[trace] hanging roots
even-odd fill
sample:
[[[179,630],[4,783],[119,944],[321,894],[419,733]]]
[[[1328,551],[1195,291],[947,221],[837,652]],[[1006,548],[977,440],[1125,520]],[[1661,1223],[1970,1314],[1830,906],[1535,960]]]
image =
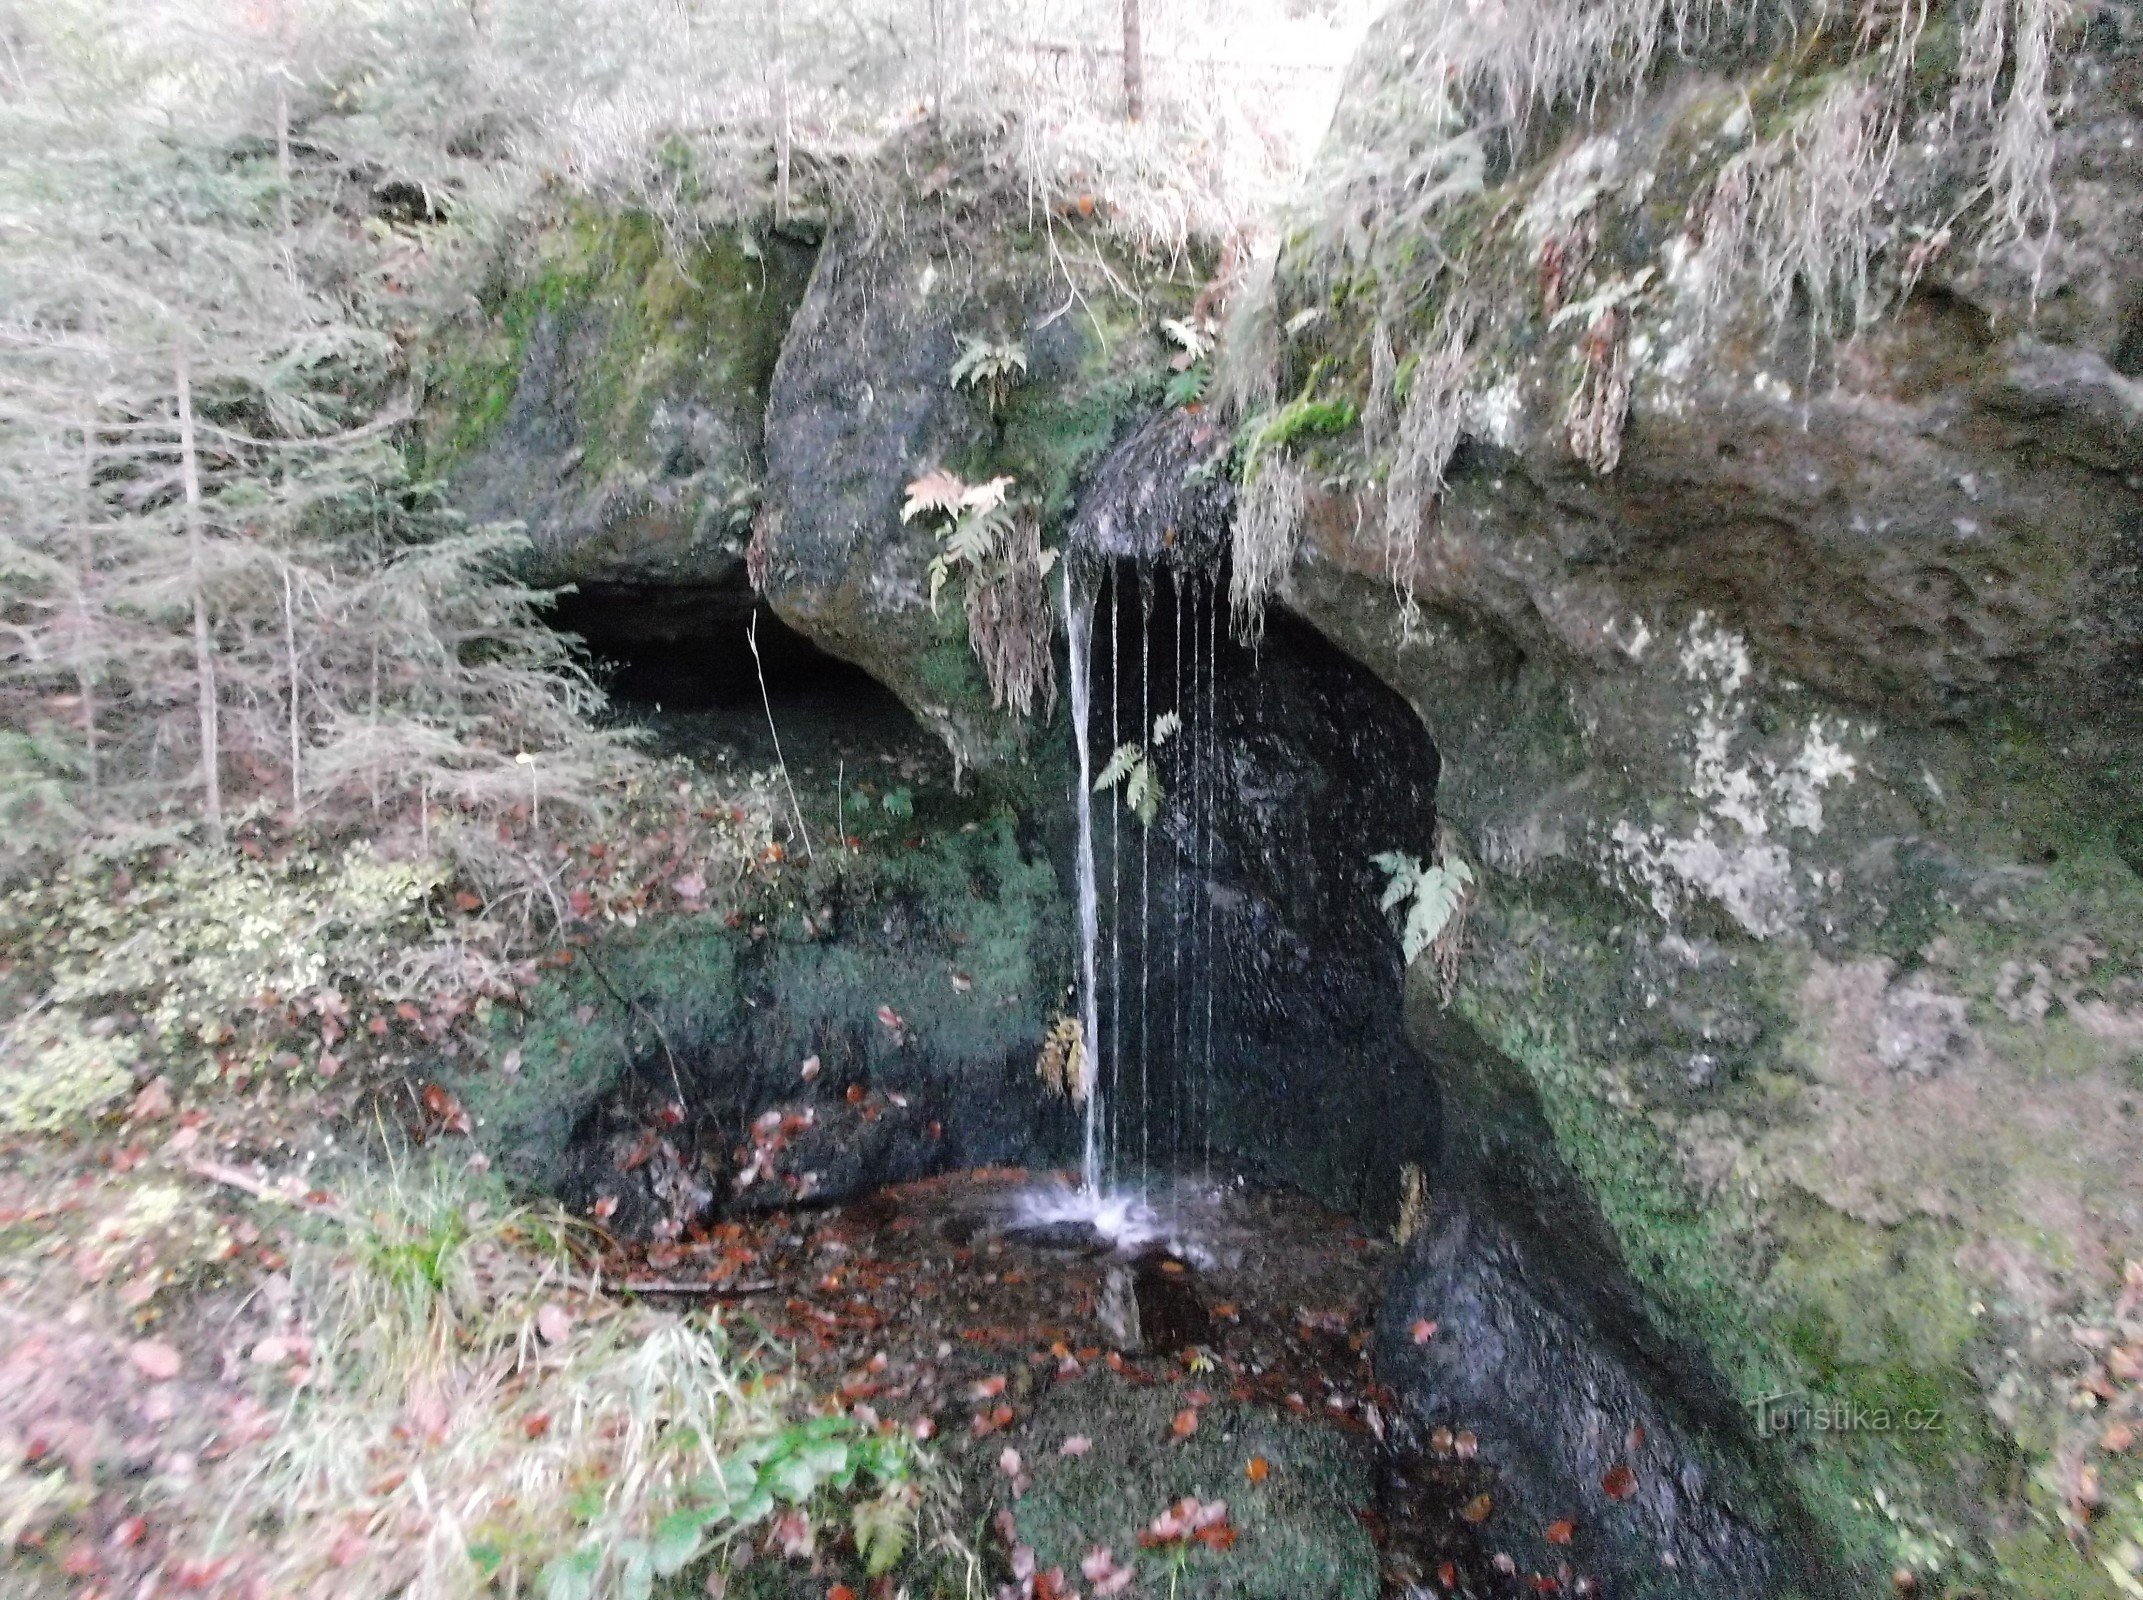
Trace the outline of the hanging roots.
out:
[[[1086,1051],[1081,1021],[1074,1017],[1060,1013],[1050,1025],[1037,1060],[1036,1071],[1048,1092],[1078,1105],[1085,1102],[1089,1088]]]
[[[1624,421],[1628,410],[1630,387],[1627,356],[1627,314],[1620,306],[1608,306],[1595,319],[1580,346],[1583,369],[1578,388],[1571,398],[1566,417],[1572,451],[1598,475],[1611,473],[1619,461]]]
[[[1014,517],[1006,533],[1004,557],[973,573],[966,586],[965,606],[970,644],[988,680],[994,708],[1010,708],[1019,718],[1030,718],[1039,702],[1045,718],[1053,712],[1056,693],[1055,665],[1051,645],[1053,618],[1046,594],[1038,517],[1025,509]]]
[[[1898,133],[1894,104],[1878,85],[1851,81],[1834,88],[1779,135],[1745,149],[1722,166],[1700,210],[1705,252],[1712,263],[1706,297],[1714,306],[1739,283],[1751,282],[1781,326],[1790,317],[1797,289],[1807,297],[1811,317],[1820,329],[1850,329],[1866,318],[1874,260],[1883,240],[1876,211],[1896,157]]]
[[[1463,434],[1463,386],[1470,366],[1469,331],[1471,316],[1463,312],[1453,314],[1417,361],[1398,422],[1395,449],[1385,497],[1385,557],[1387,577],[1402,600],[1402,614],[1410,625],[1415,612],[1413,573],[1419,532],[1446,488],[1445,472]]]
[[[1302,466],[1276,452],[1262,460],[1242,494],[1233,531],[1230,601],[1237,636],[1251,642],[1262,637],[1264,602],[1282,584],[1292,564],[1307,501],[1308,481]]]

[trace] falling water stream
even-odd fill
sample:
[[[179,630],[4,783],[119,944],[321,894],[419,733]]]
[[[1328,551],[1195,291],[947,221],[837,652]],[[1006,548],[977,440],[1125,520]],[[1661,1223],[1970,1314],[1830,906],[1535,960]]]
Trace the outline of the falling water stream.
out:
[[[1082,1158],[1082,1188],[1098,1197],[1102,1184],[1102,1095],[1100,1086],[1097,976],[1098,900],[1092,824],[1093,775],[1089,734],[1090,702],[1089,659],[1093,596],[1078,593],[1070,562],[1063,569],[1071,684],[1070,693],[1079,775],[1077,803],[1078,832],[1077,865],[1081,954],[1079,999],[1083,1049],[1081,1067],[1085,1116]]]
[[[1171,1188],[1161,1163],[1191,1160],[1212,1180],[1216,992],[1212,960],[1217,929],[1209,894],[1222,747],[1217,716],[1218,599],[1211,574],[1066,561],[1062,587],[1069,647],[1070,703],[1077,772],[1078,1017],[1083,1045],[1079,1085],[1083,1126],[1079,1193],[1049,1200],[1047,1209],[1060,1218],[1067,1203],[1118,1243],[1150,1231],[1157,1174]],[[1106,672],[1108,756],[1135,745],[1163,784],[1162,814],[1149,823],[1137,814],[1120,784],[1097,794],[1095,689]],[[1106,612],[1105,661],[1096,661],[1096,609]],[[1162,718],[1176,718],[1173,736],[1156,737]],[[1152,631],[1173,621],[1169,640],[1154,641]]]

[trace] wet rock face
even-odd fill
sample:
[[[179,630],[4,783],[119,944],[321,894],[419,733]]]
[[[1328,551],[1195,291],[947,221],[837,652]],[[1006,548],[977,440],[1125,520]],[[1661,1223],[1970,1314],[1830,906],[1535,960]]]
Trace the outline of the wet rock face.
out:
[[[2143,1035],[2143,703],[2138,694],[2143,518],[2133,328],[2143,250],[2143,116],[2133,13],[2108,7],[2068,35],[2052,174],[2063,220],[2044,258],[1956,241],[1854,338],[1830,340],[1745,285],[1707,303],[1700,260],[1713,181],[1753,134],[1735,110],[1792,81],[1803,105],[1835,82],[1835,57],[1680,70],[1601,104],[1488,181],[1447,234],[1413,240],[1415,259],[1457,254],[1480,311],[1446,494],[1416,525],[1386,523],[1396,433],[1383,421],[1299,452],[1313,489],[1285,603],[1409,699],[1444,757],[1437,807],[1486,871],[1452,1010],[1490,1048],[1452,1051],[1415,1017],[1460,1129],[1535,1122],[1661,1332],[1684,1337],[1738,1400],[1777,1390],[1817,1403],[1940,1407],[1950,1426],[1754,1446],[1771,1509],[1810,1516],[1814,1542],[1877,1575],[1905,1565],[1925,1584],[1975,1572],[2027,1596],[2090,1595],[2134,1528],[2125,1511],[2081,1542],[2056,1534],[2076,1465],[2131,1486],[2135,1469],[2068,1407],[2061,1321],[2122,1329],[2121,1261],[2143,1257],[2135,1040]],[[1511,1297],[1543,1339],[1577,1324],[1541,1299],[1514,1208],[1444,1173],[1449,1205],[1417,1263],[1420,1312]],[[1364,297],[1283,265],[1280,326],[1313,307],[1281,368],[1283,395],[1318,367],[1352,398],[1375,365]],[[1572,416],[1604,340],[1616,340],[1629,390],[1611,471],[1580,460]],[[1895,180],[1896,216],[1957,180],[1950,143],[1908,139]],[[1488,1398],[1488,1377],[1393,1348],[1427,1394]],[[1616,315],[1556,319],[1563,306],[1616,298]],[[1525,1371],[1535,1345],[1491,1337]]]
[[[1602,1577],[1616,1594],[1751,1599],[1779,1593],[1786,1577],[1780,1547],[1759,1533],[1714,1466],[1717,1446],[1701,1420],[1681,1417],[1693,1375],[1639,1359],[1627,1345],[1635,1308],[1620,1329],[1601,1314],[1609,1289],[1580,1261],[1554,1256],[1512,1231],[1492,1207],[1463,1204],[1447,1191],[1439,1194],[1422,1235],[1399,1269],[1378,1317],[1378,1372],[1403,1406],[1392,1443],[1406,1454],[1449,1458],[1448,1438],[1469,1429],[1497,1475],[1491,1541],[1526,1570],[1553,1573],[1562,1564]],[[1566,1520],[1576,1525],[1568,1540],[1550,1543],[1543,1532]],[[1435,1321],[1436,1334],[1417,1344],[1413,1329]]]
[[[1496,1476],[1491,1541],[1526,1569],[1553,1573],[1563,1564],[1609,1584],[1608,1593],[1668,1597],[1746,1597],[1854,1592],[1832,1565],[1824,1536],[1775,1490],[1742,1408],[1698,1342],[1674,1335],[1625,1269],[1611,1225],[1566,1161],[1524,1075],[1442,1007],[1434,975],[1419,971],[1409,977],[1409,1030],[1433,1058],[1446,1085],[1445,1136],[1413,1239],[1391,1276],[1377,1319],[1376,1372],[1401,1406],[1392,1442],[1402,1472],[1453,1459],[1460,1432]]]
[[[1148,721],[1175,710],[1183,730],[1150,753],[1164,791],[1150,829],[1114,789],[1095,797],[1105,1103],[1113,1105],[1117,1172],[1136,1176],[1142,1161],[1203,1161],[1295,1185],[1361,1216],[1388,1220],[1396,1211],[1402,1165],[1422,1162],[1438,1137],[1435,1091],[1425,1064],[1404,1038],[1398,942],[1377,906],[1383,883],[1369,856],[1393,848],[1424,852],[1433,833],[1436,753],[1404,702],[1293,619],[1275,614],[1257,651],[1229,638],[1224,589],[1188,579],[1181,604],[1167,568],[1142,584],[1139,567],[1121,563],[1097,603],[1091,737],[1099,760]]]
[[[1036,1092],[1033,1061],[1065,973],[1064,930],[1070,921],[1051,868],[1003,815],[930,790],[918,808],[915,834],[881,831],[839,865],[786,880],[778,896],[742,907],[734,927],[712,916],[651,919],[591,942],[524,1015],[502,1023],[494,1057],[515,1051],[518,1071],[474,1070],[454,1082],[492,1159],[517,1180],[556,1194],[583,1216],[607,1200],[606,1225],[621,1235],[662,1238],[722,1215],[838,1200],[944,1170],[1002,1163],[1050,1165],[1076,1146],[1069,1112]]]

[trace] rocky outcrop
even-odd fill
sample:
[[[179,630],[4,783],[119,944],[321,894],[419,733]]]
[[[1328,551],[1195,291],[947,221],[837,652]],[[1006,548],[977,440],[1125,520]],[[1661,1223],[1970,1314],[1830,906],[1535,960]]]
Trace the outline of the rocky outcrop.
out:
[[[586,1212],[605,1196],[607,1227],[641,1237],[731,1211],[834,1201],[951,1168],[1048,1161],[1072,1147],[1071,1116],[1035,1091],[1033,1064],[1065,975],[1065,911],[1051,866],[1022,843],[1009,816],[933,794],[941,831],[911,847],[906,828],[868,835],[839,862],[804,863],[733,914],[655,918],[587,942],[524,1011],[499,1017],[489,1061],[452,1078],[482,1145],[503,1171]]]
[[[910,165],[830,236],[780,359],[767,418],[768,494],[754,542],[753,575],[781,616],[826,648],[868,670],[939,731],[962,765],[995,766],[1017,757],[1026,736],[1018,718],[993,701],[954,593],[933,605],[928,567],[937,551],[925,523],[901,521],[907,483],[941,468],[972,484],[1008,474],[1014,500],[1052,532],[1070,510],[1073,481],[1109,445],[1126,418],[1158,396],[1167,353],[1153,318],[1190,291],[1136,262],[1111,262],[1112,247],[1077,217],[1038,217],[994,148],[961,146],[908,151]],[[994,394],[988,381],[955,382],[967,341],[990,343],[1019,364]]]
[[[539,586],[590,583],[637,586],[716,585],[738,576],[763,473],[762,423],[770,374],[814,257],[811,244],[749,223],[686,246],[668,238],[654,217],[573,206],[535,227],[532,246],[497,270],[474,312],[435,352],[423,447],[428,469],[446,479],[452,501],[473,521],[523,521],[534,546],[526,577]]]
[[[1351,403],[1363,424],[1289,452],[1304,504],[1280,596],[1408,698],[1444,757],[1438,808],[1487,872],[1453,1006],[1539,1109],[1558,1158],[1639,1285],[1650,1323],[1697,1351],[1731,1398],[1797,1425],[1762,1444],[1778,1493],[1854,1563],[1937,1587],[1992,1581],[2022,1595],[2116,1595],[2142,1541],[2124,1441],[2143,1369],[2121,1353],[2143,1333],[2122,1264],[2143,1257],[2137,1042],[2143,1035],[2143,814],[2138,807],[2143,540],[2132,322],[2143,287],[2143,107],[2132,17],[2084,11],[2059,35],[2059,112],[2049,151],[2059,226],[2036,245],[1985,239],[1967,219],[1982,145],[1943,127],[1945,56],[1976,7],[1932,22],[1895,161],[1857,169],[1870,209],[1824,214],[1808,169],[1766,168],[1809,225],[1860,228],[1857,294],[1838,322],[1837,256],[1749,262],[1720,243],[1728,182],[1765,161],[1814,160],[1817,112],[1868,81],[1862,47],[1831,39],[1665,68],[1485,159],[1446,211],[1381,213],[1410,260],[1454,263],[1416,299],[1386,292],[1397,258],[1360,259],[1340,275],[1307,229],[1279,269],[1280,392]],[[1419,1269],[1460,1297],[1491,1281],[1505,1242],[1494,1215],[1442,1224]],[[1456,1100],[1485,1068],[1416,1030]],[[1388,37],[1353,92],[1373,98],[1413,59]]]

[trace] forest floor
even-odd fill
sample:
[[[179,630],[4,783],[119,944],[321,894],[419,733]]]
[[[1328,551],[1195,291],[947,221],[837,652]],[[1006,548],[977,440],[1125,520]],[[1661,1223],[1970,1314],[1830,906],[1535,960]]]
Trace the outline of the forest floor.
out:
[[[886,1188],[850,1205],[721,1223],[697,1239],[615,1251],[606,1270],[624,1288],[723,1304],[732,1328],[751,1326],[806,1384],[864,1418],[928,1440],[959,1480],[975,1546],[1010,1566],[1019,1600],[1119,1594],[1348,1600],[1375,1595],[1590,1593],[1573,1572],[1521,1574],[1493,1548],[1494,1477],[1471,1434],[1442,1432],[1414,1453],[1385,1438],[1393,1401],[1378,1387],[1369,1361],[1376,1301],[1395,1247],[1298,1193],[1229,1182],[1156,1187],[1163,1237],[1127,1256],[1072,1228],[1025,1225],[1020,1198],[1071,1187],[1071,1176],[997,1168]],[[731,1585],[731,1595],[817,1597],[844,1583],[866,1590],[838,1551]]]

